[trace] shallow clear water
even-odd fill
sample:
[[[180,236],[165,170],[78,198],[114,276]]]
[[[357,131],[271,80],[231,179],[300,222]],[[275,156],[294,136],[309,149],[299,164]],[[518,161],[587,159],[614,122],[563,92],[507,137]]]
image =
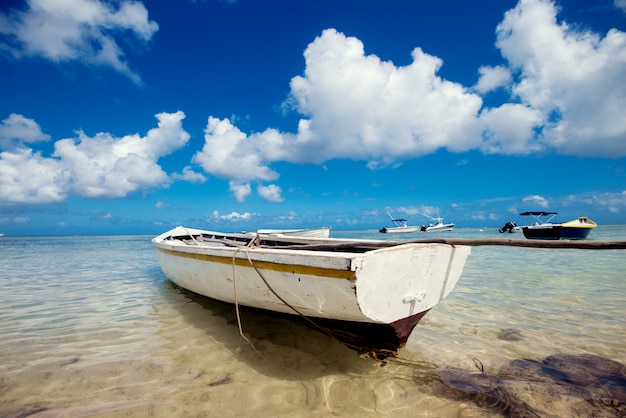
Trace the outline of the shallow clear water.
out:
[[[498,404],[442,384],[442,369],[477,374],[477,364],[487,373],[499,376],[515,359],[541,360],[553,354],[594,354],[626,365],[626,250],[556,250],[503,247],[474,247],[462,277],[449,297],[425,316],[415,329],[406,348],[400,351],[401,361],[391,361],[384,367],[371,360],[359,358],[355,352],[295,319],[242,310],[241,325],[252,346],[240,337],[234,307],[189,294],[173,287],[162,275],[149,236],[103,236],[95,237],[0,237],[0,416],[16,417],[97,416],[429,416],[501,416],[511,412]],[[543,415],[564,416],[586,413],[589,402],[574,395],[531,385],[533,376],[525,376],[516,387],[516,381],[500,383]],[[470,238],[502,236],[494,229],[461,229],[437,235],[414,234],[388,237],[373,231],[333,231],[333,237],[411,239],[433,236]],[[597,227],[589,238],[596,240],[626,240],[626,225]],[[604,413],[619,413],[619,398]],[[505,237],[523,239],[522,234],[509,234]]]

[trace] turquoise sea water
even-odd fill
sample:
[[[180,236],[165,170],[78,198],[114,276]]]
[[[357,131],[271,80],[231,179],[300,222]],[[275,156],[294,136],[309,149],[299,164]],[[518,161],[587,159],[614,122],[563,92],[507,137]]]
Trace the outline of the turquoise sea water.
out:
[[[555,250],[506,247],[473,247],[462,277],[449,297],[425,316],[396,360],[383,366],[352,351],[296,319],[243,310],[241,317],[242,330],[253,346],[240,337],[234,307],[193,295],[173,287],[162,274],[149,236],[80,236],[76,237],[0,237],[0,417],[155,416],[278,416],[409,417],[504,416],[521,412],[525,406],[540,416],[621,416],[626,388],[607,394],[603,385],[573,390],[561,382],[545,378],[535,369],[510,369],[521,360],[539,363],[549,356],[560,355],[626,364],[626,250]],[[493,229],[461,229],[437,235],[384,236],[375,231],[333,231],[333,237],[411,239],[440,236],[460,238],[503,237]],[[626,240],[626,225],[596,227],[589,238],[593,240]],[[503,236],[523,239],[521,233]],[[451,382],[450,373],[461,377]]]

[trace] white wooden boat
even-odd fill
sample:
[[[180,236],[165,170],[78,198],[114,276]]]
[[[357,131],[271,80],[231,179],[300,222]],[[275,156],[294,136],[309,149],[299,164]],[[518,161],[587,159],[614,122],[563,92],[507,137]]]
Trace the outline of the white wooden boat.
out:
[[[315,238],[329,238],[331,233],[331,227],[327,226],[323,227],[302,229],[260,229],[255,232],[262,234],[268,234],[290,236],[302,237]]]
[[[395,218],[387,211],[388,216],[390,217],[395,227],[389,227],[385,226],[379,229],[379,233],[397,234],[404,233],[413,233],[419,230],[418,226],[408,226],[408,220],[400,218]]]
[[[471,247],[441,243],[409,243],[374,240],[316,239],[254,233],[223,233],[187,228],[179,226],[152,239],[161,267],[167,278],[180,287],[217,300],[281,313],[299,315],[309,318],[351,347],[384,358],[403,346],[420,319],[450,293],[461,275]],[[334,329],[343,329],[340,334]]]

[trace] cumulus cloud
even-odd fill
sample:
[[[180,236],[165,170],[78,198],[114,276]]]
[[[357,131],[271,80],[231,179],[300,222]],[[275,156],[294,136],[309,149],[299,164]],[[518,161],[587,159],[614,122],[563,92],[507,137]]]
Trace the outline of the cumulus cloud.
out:
[[[465,151],[480,144],[481,125],[476,117],[482,104],[482,99],[459,84],[443,79],[436,74],[444,63],[438,58],[430,55],[416,47],[412,53],[413,63],[402,68],[381,60],[376,55],[365,55],[362,41],[328,28],[308,46],[304,54],[306,65],[304,75],[291,79],[291,102],[300,113],[309,118],[301,120],[296,141],[297,148],[290,153],[295,161],[321,162],[334,158],[343,158],[379,162],[385,164],[430,153],[444,147],[453,151]]]
[[[239,213],[234,211],[230,213],[225,215],[221,215],[216,211],[214,211],[213,214],[214,218],[223,219],[221,220],[238,221],[245,221],[251,219],[254,215],[254,214],[247,212],[243,213]]]
[[[520,0],[516,7],[506,13],[504,19],[497,27],[497,45],[510,67],[520,75],[511,90],[523,104],[543,113],[545,121],[542,130],[546,147],[562,154],[588,156],[620,157],[626,155],[626,120],[623,116],[625,111],[626,93],[626,33],[613,28],[604,36],[557,21],[557,9],[552,2],[545,0]]]
[[[257,191],[259,195],[266,200],[274,202],[281,202],[285,199],[281,196],[282,191],[280,187],[274,184],[271,184],[266,186],[260,185],[258,186]]]
[[[488,93],[502,87],[509,85],[512,77],[509,69],[503,66],[497,66],[493,67],[483,66],[478,69],[480,75],[479,80],[474,87],[474,90],[481,94]]]
[[[17,217],[4,216],[0,216],[0,225],[7,224],[7,225],[14,224],[25,224],[31,221],[29,217],[15,216]]]
[[[39,153],[27,148],[21,148],[10,151],[0,152],[0,201],[6,204],[19,203],[53,203],[65,200],[68,193],[67,180],[70,173],[58,159],[46,158]]]
[[[127,39],[130,33],[143,42],[149,41],[158,29],[158,23],[148,20],[148,12],[144,5],[137,1],[124,0],[114,3],[96,0],[70,0],[64,1],[28,0],[25,10],[13,10],[0,14],[0,34],[8,35],[0,48],[7,50],[17,58],[28,56],[42,57],[55,62],[78,60],[93,65],[109,66],[136,82],[140,82],[140,77],[132,70],[124,59],[124,53],[115,38],[121,34]]]
[[[50,136],[42,132],[40,126],[33,120],[25,117],[19,114],[11,114],[7,119],[3,120],[0,126],[0,150],[8,150],[23,147],[25,143],[36,143],[50,140]]]
[[[236,200],[242,202],[252,193],[251,183],[275,182],[279,177],[273,163],[320,164],[333,159],[350,159],[365,162],[369,168],[389,166],[443,149],[455,152],[478,150],[490,154],[523,155],[542,152],[582,156],[626,157],[626,34],[614,28],[603,35],[558,20],[555,4],[547,0],[521,0],[506,15],[495,31],[497,45],[506,64],[478,68],[479,81],[470,88],[438,76],[444,61],[417,47],[411,52],[412,62],[402,67],[365,52],[363,42],[332,29],[325,30],[306,47],[304,72],[290,80],[290,93],[283,105],[301,116],[295,133],[272,129],[246,134],[230,120],[208,116],[203,148],[191,158],[206,173],[229,181],[229,188]],[[91,137],[80,131],[77,138],[59,140],[50,159],[28,148],[26,144],[49,140],[35,122],[14,114],[0,124],[0,197],[9,196],[9,190],[23,187],[23,193],[13,194],[23,201],[59,201],[70,195],[94,197],[119,197],[141,188],[167,185],[170,179],[204,183],[206,177],[189,166],[169,177],[157,163],[159,158],[183,146],[190,137],[181,127],[182,112],[157,115],[160,125],[145,137],[134,135],[118,138],[104,132]],[[0,14],[0,29],[13,43],[0,45],[17,56],[38,55],[56,61],[75,59],[108,65],[134,77],[112,35],[114,31],[128,31],[144,42],[150,39],[159,27],[148,19],[146,8],[139,2],[121,1],[118,8],[95,0],[71,0],[63,2],[31,1],[25,11]],[[500,88],[512,94],[511,103],[486,108],[480,95]],[[273,184],[256,186],[257,194],[270,201],[282,201],[281,188]],[[37,174],[44,169],[51,173],[46,179],[39,175],[27,185],[27,177],[15,168],[22,162]],[[621,8],[623,0],[614,3]]]
[[[526,204],[531,205],[529,206],[543,208],[545,209],[549,207],[549,204],[547,200],[543,196],[537,195],[534,195],[526,197],[521,200]]]
[[[214,117],[209,117],[207,126],[205,130],[205,142],[202,150],[196,153],[193,158],[193,162],[199,164],[206,172],[222,178],[232,179],[237,182],[244,182],[255,179],[271,181],[277,178],[278,174],[269,168],[263,158],[266,152],[271,154],[277,147],[271,143],[271,129],[269,134],[254,135],[249,137],[235,126],[227,119],[220,120]],[[266,139],[269,135],[270,141]]]
[[[436,75],[442,64],[441,60],[425,53],[418,47],[412,52],[413,63],[405,67],[396,67],[393,63],[381,61],[376,55],[365,55],[363,45],[358,39],[346,36],[333,29],[328,29],[312,42],[305,51],[306,67],[304,75],[292,78],[289,103],[306,118],[301,119],[296,133],[283,133],[271,128],[248,136],[228,120],[209,117],[205,133],[205,142],[202,150],[194,155],[193,162],[198,164],[208,173],[234,181],[238,188],[243,183],[255,180],[272,181],[279,177],[269,164],[280,160],[295,163],[318,163],[337,158],[345,158],[367,161],[370,167],[384,165],[447,148],[454,151],[463,151],[480,146],[483,122],[477,116],[482,103],[481,98],[459,84],[444,80]],[[247,196],[246,188],[242,191],[230,186],[238,200]],[[272,190],[260,189],[266,194]]]
[[[243,202],[251,192],[251,187],[249,183],[242,184],[231,181],[229,185],[230,190],[235,198],[239,202]]]
[[[626,210],[626,190],[619,192],[610,192],[598,193],[594,194],[591,198],[594,205],[606,207],[609,212],[614,213],[619,213]]]
[[[182,127],[183,111],[174,113],[157,113],[158,127],[150,130],[144,138],[139,135],[131,135],[117,138],[107,133],[100,133],[91,138],[82,132],[78,132],[78,138],[68,138],[57,141],[54,146],[54,154],[50,157],[46,157],[24,146],[0,152],[0,201],[4,203],[47,203],[64,201],[69,195],[86,197],[109,198],[123,197],[135,190],[163,185],[169,183],[169,178],[157,163],[159,159],[185,145],[190,136]],[[23,143],[30,140],[28,136],[17,140]]]
[[[615,7],[619,9],[624,13],[626,13],[626,0],[614,0]]]
[[[514,154],[521,155],[531,154],[542,150],[543,146],[538,138],[536,138],[534,128],[540,125],[543,121],[543,116],[540,111],[521,104],[505,104],[497,108],[485,109],[480,116],[481,120],[484,121],[487,127],[483,135],[484,141],[481,148],[486,154],[495,154],[493,153],[512,155]]]
[[[206,182],[208,178],[201,173],[196,172],[189,166],[185,166],[182,173],[173,173],[171,177],[175,180],[180,180],[192,183],[199,183],[201,184]]]
[[[118,138],[106,133],[100,133],[93,137],[89,137],[80,131],[78,139],[64,139],[56,142],[54,156],[60,158],[70,173],[69,188],[74,195],[86,197],[102,197],[113,198],[122,197],[137,189],[157,186],[167,183],[169,179],[167,175],[157,163],[158,159],[185,145],[190,137],[182,128],[183,111],[172,114],[163,113],[155,115],[159,121],[158,128],[151,129],[144,138],[136,134]]]
[[[478,69],[480,79],[471,89],[437,75],[444,61],[417,48],[412,51],[412,64],[397,66],[372,54],[366,55],[361,41],[329,28],[306,47],[304,74],[292,78],[290,95],[283,105],[303,115],[294,134],[270,129],[248,135],[228,120],[209,117],[203,150],[195,155],[194,160],[207,172],[242,184],[251,181],[274,181],[278,176],[270,164],[280,161],[302,164],[322,164],[328,160],[344,158],[363,161],[371,168],[389,166],[442,149],[459,152],[476,149],[488,154],[525,155],[536,153],[553,153],[581,156],[622,157],[626,155],[626,83],[626,34],[613,28],[604,36],[557,21],[557,8],[549,0],[520,0],[516,7],[508,11],[496,29],[497,45],[507,65],[483,66]],[[512,94],[511,102],[495,107],[485,107],[479,94],[485,94],[501,87]]]

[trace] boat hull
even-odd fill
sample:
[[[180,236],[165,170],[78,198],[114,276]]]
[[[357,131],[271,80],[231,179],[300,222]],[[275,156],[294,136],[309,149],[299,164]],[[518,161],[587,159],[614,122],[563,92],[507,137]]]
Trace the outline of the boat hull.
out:
[[[536,225],[521,227],[525,237],[529,239],[547,239],[551,240],[568,239],[586,239],[589,235],[592,229],[598,225],[595,222],[585,217],[580,217],[580,218],[560,224],[551,224],[547,223]]]
[[[561,229],[562,229],[560,225],[539,225],[535,226],[526,226],[522,227],[522,231],[524,235],[527,239],[536,239],[557,240],[561,239]]]
[[[167,278],[177,285],[198,294],[225,302],[316,319],[373,325],[377,328],[387,329],[387,339],[392,335],[391,341],[374,342],[368,334],[359,336],[367,345],[398,348],[404,345],[413,328],[425,313],[435,306],[451,292],[461,274],[471,247],[440,244],[422,244],[410,243],[362,252],[293,250],[282,248],[283,243],[277,241],[276,247],[232,247],[212,242],[204,244],[199,237],[214,234],[208,231],[192,230],[179,227],[153,239],[161,267]],[[349,241],[331,240],[307,240],[313,243],[349,243]],[[236,234],[244,241],[253,239],[253,234]],[[282,239],[274,236],[272,240]]]
[[[390,234],[394,234],[413,233],[419,231],[419,227],[415,226],[416,227],[410,226],[405,226],[403,227],[385,227],[380,229],[379,232],[384,233]]]
[[[438,225],[433,225],[425,228],[425,232],[448,232],[453,230],[455,226],[454,224],[436,224]]]
[[[561,239],[586,239],[591,232],[591,228],[580,228],[562,227],[561,232]]]
[[[590,233],[597,225],[595,222],[588,218],[583,216],[573,220],[561,224],[562,229],[561,232],[561,238],[568,239],[586,239]]]

